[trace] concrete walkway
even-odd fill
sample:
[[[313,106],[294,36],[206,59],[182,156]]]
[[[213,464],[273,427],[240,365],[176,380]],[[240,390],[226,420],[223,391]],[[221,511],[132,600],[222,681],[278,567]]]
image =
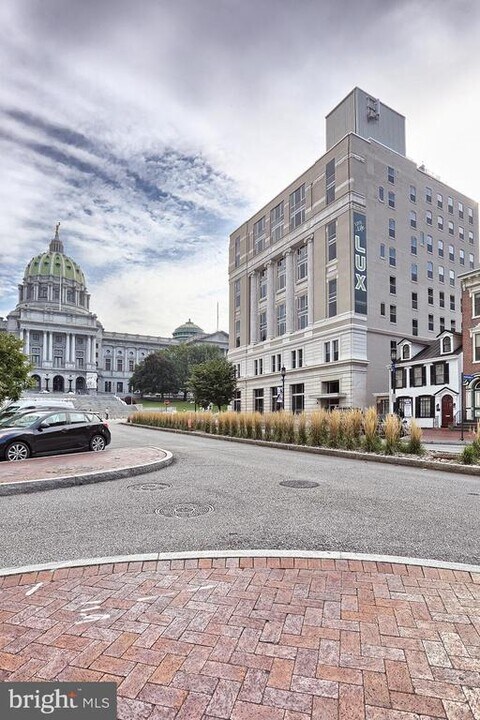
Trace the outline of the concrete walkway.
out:
[[[35,458],[19,462],[0,462],[0,496],[69,486],[116,479],[156,471],[172,462],[172,454],[157,447],[138,447],[134,449],[126,448],[107,449],[101,452],[85,452]]]
[[[426,720],[430,718],[480,720],[480,568],[467,571],[398,563],[340,559],[280,557],[228,557],[135,561],[36,571],[0,577],[0,681],[114,681],[118,687],[119,719],[206,720]]]

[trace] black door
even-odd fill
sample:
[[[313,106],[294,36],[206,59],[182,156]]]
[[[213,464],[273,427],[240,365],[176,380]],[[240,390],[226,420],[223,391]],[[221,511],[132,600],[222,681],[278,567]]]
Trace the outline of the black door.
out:
[[[41,425],[44,427],[39,427],[35,433],[34,445],[34,449],[36,453],[63,451],[69,449],[68,426],[68,417],[66,412],[56,412],[43,418]]]

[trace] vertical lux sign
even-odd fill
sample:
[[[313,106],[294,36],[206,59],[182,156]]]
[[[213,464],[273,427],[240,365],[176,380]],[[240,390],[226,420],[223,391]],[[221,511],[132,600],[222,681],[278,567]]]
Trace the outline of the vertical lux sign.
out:
[[[354,211],[353,217],[354,253],[354,305],[356,313],[367,314],[367,257],[366,234],[366,220],[365,215],[355,212]]]

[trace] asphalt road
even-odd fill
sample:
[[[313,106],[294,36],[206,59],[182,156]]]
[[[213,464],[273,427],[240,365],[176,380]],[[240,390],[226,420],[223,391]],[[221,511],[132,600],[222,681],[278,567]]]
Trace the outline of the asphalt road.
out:
[[[341,459],[136,428],[112,424],[113,446],[122,447],[158,446],[173,451],[176,462],[159,472],[113,482],[0,498],[0,567],[44,562],[146,552],[227,549],[289,549],[330,550],[387,554],[480,564],[480,478]],[[318,487],[302,489],[281,486],[280,482],[293,479],[317,482]],[[206,514],[191,517],[195,510],[209,510]]]

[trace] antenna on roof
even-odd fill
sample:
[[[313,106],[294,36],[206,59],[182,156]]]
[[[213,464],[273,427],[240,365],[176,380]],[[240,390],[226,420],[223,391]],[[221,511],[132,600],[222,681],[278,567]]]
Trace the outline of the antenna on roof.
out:
[[[219,303],[217,300],[216,318],[216,327],[217,333],[219,330]]]

